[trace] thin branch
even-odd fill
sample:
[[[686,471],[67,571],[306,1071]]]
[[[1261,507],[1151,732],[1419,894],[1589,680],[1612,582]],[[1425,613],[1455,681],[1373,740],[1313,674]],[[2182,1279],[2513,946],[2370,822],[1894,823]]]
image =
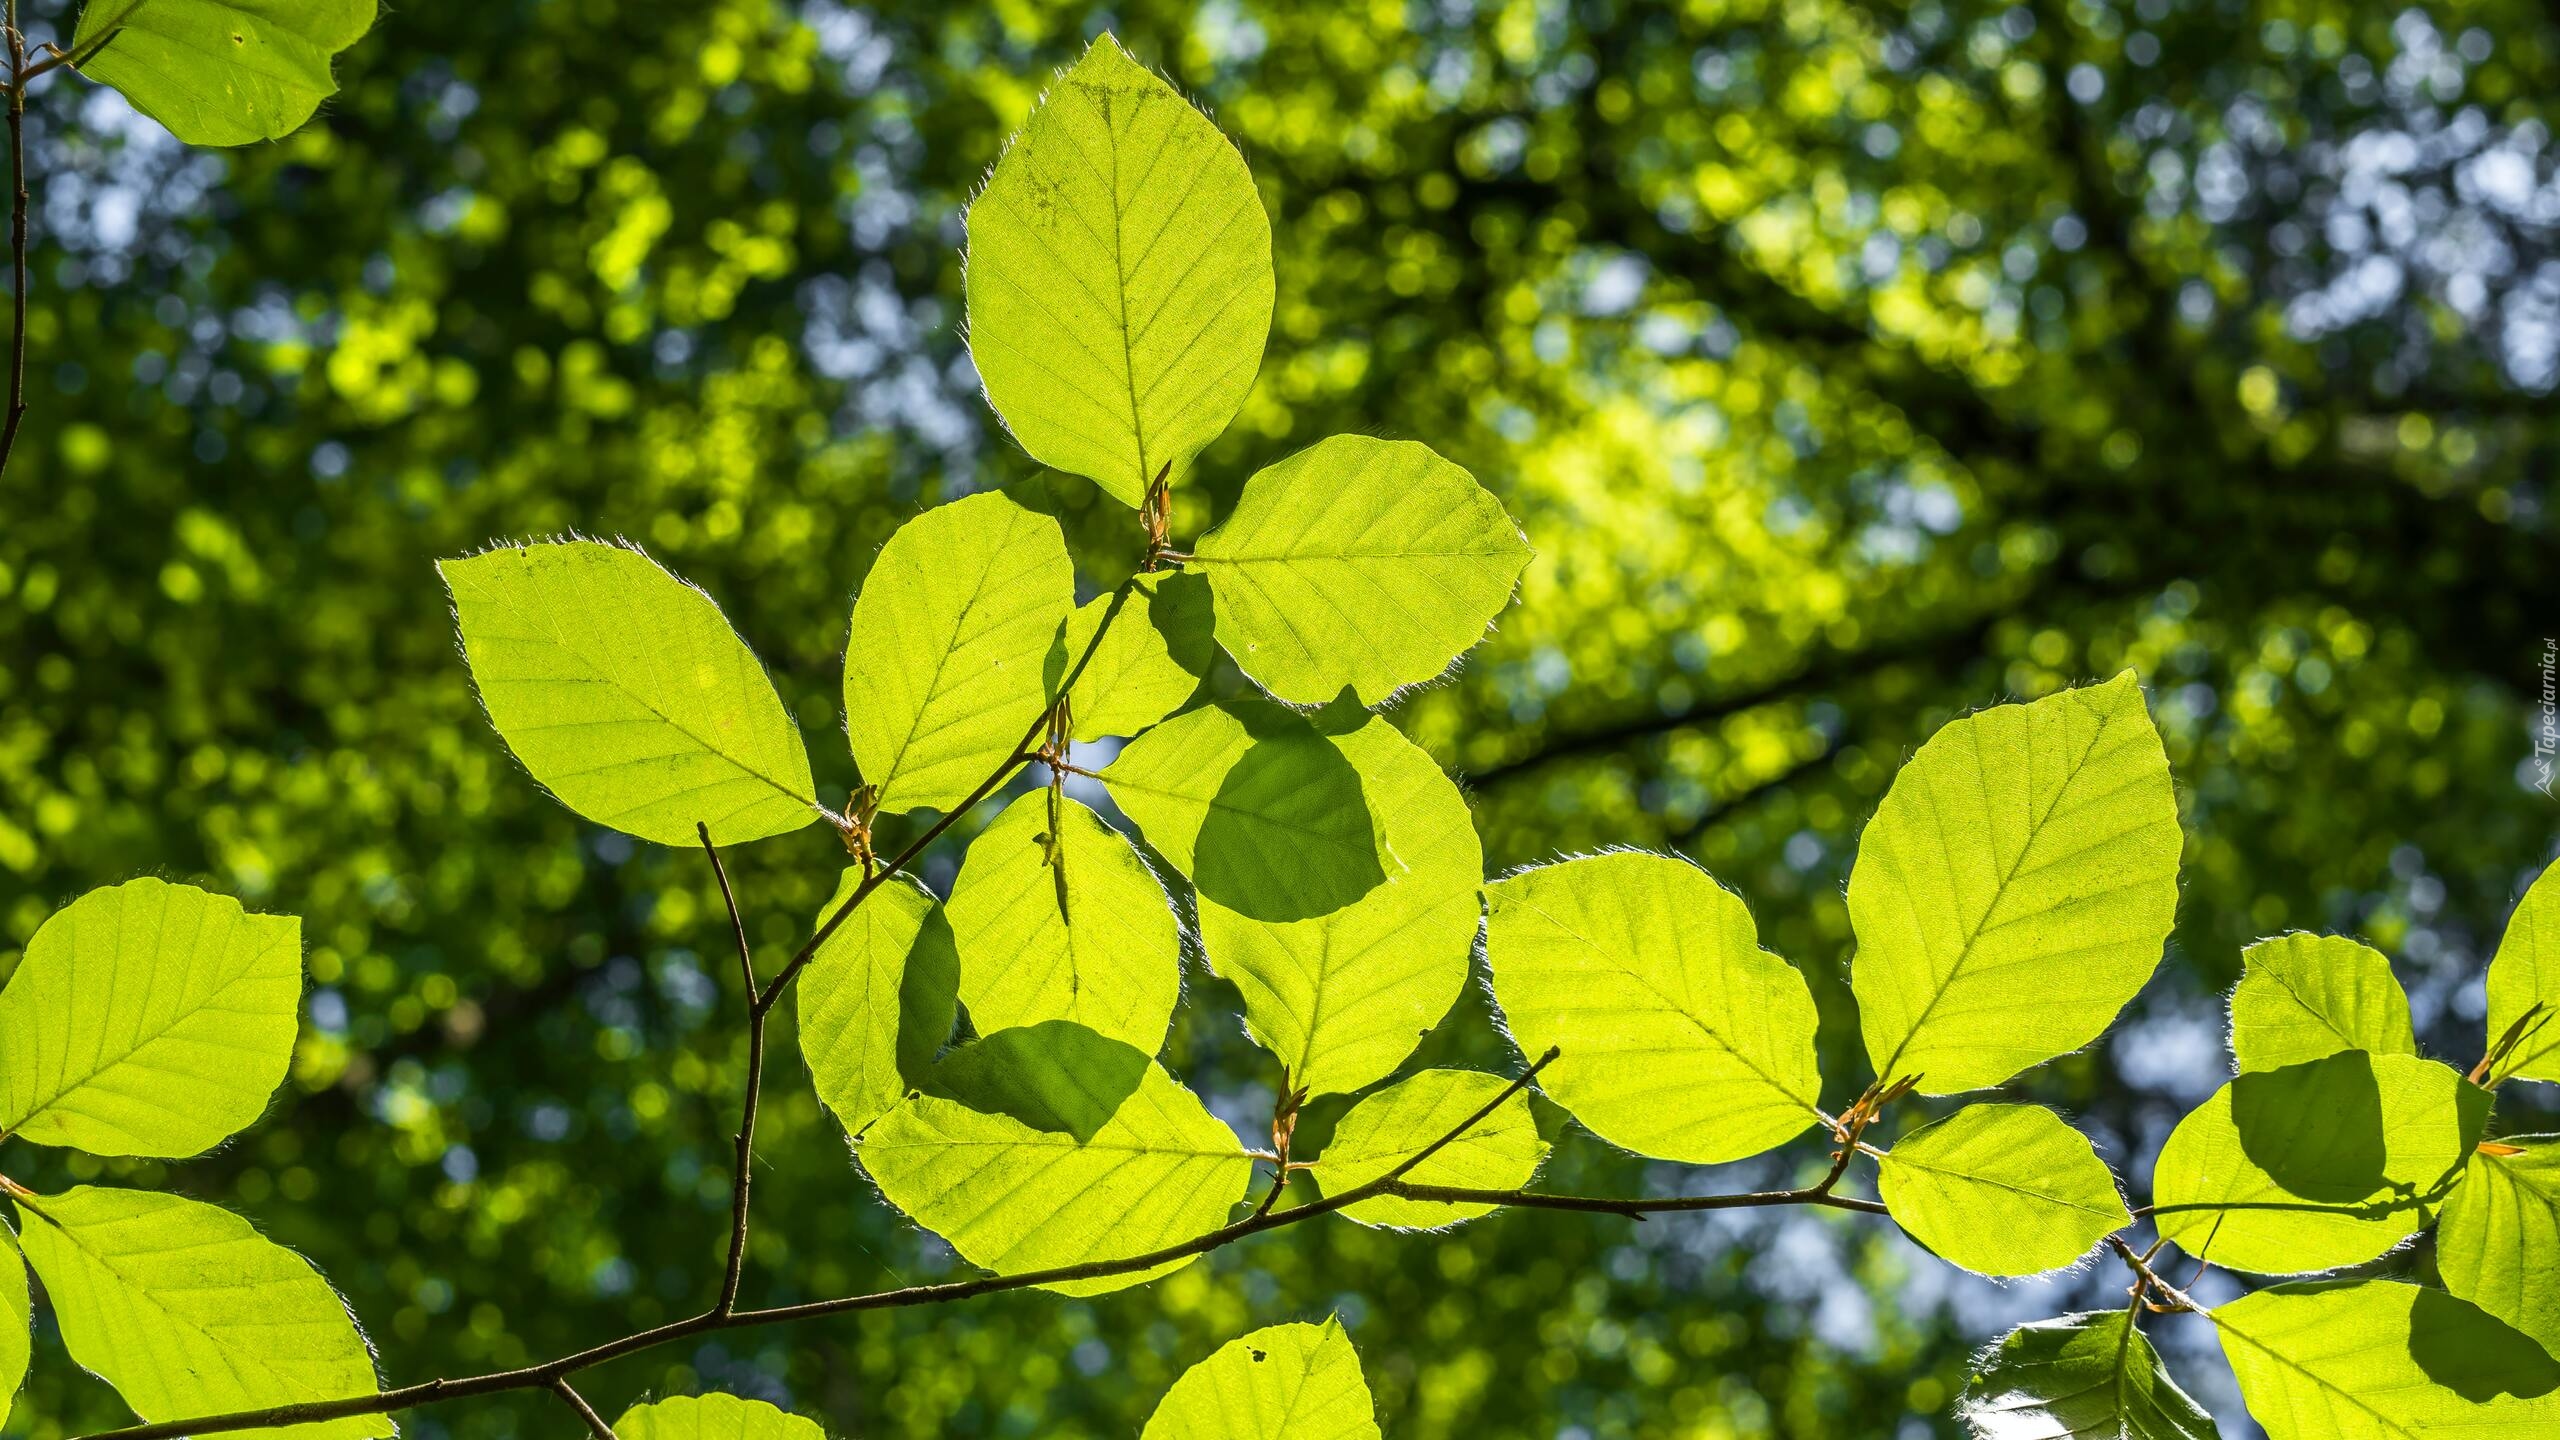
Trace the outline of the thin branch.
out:
[[[613,1430],[577,1391],[564,1376],[553,1380],[550,1387],[586,1424],[595,1440],[616,1440]]]
[[[1787,1190],[1677,1197],[1594,1197],[1444,1186],[1390,1180],[1382,1186],[1383,1194],[1412,1201],[1455,1204],[1491,1204],[1503,1207],[1608,1214],[1640,1219],[1648,1215],[1790,1205],[1810,1205],[1875,1214],[1889,1213],[1881,1202],[1833,1193],[1826,1182]]]
[[[451,1380],[436,1380],[372,1395],[145,1424],[92,1435],[85,1440],[162,1440],[399,1412],[445,1401],[551,1386],[557,1378],[700,1334],[870,1311],[952,1303],[1029,1288],[1138,1273],[1205,1254],[1257,1235],[1309,1221],[1380,1196],[1625,1215],[1801,1205],[1883,1214],[1877,1202],[1832,1194],[1818,1186],[1734,1195],[1629,1200],[1421,1186],[1390,1176],[1305,1204],[1247,1218],[1189,1241],[1135,1256],[1008,1275],[994,1275],[765,1309],[698,1315],[528,1368]]]
[[[2181,1289],[2170,1284],[2156,1273],[2145,1256],[2137,1255],[2120,1235],[2109,1235],[2106,1241],[2127,1265],[2135,1271],[2137,1277],[2136,1292],[2146,1286],[2162,1297],[2168,1308],[2203,1313],[2206,1307],[2199,1305]]]
[[[1044,709],[1006,760],[961,801],[892,859],[866,877],[754,999],[753,1013],[759,1018],[772,1009],[802,969],[859,905],[892,876],[901,872],[969,812],[998,788],[1019,768],[1037,756],[1036,746],[1050,722],[1051,710]],[[1070,693],[1126,604],[1135,583],[1134,578],[1116,589],[1101,621],[1085,649],[1058,687],[1061,698]]]
[[[756,1005],[758,994],[750,944],[733,888],[706,822],[696,826],[730,916],[748,1009],[748,1056],[740,1125],[734,1136],[735,1144],[731,1232],[724,1276],[713,1314],[726,1315],[733,1311],[741,1283],[750,1223],[751,1161],[753,1140],[758,1116],[765,1047],[766,1013]]]
[[[1138,1273],[1199,1256],[1254,1236],[1313,1220],[1377,1197],[1612,1214],[1638,1218],[1646,1214],[1803,1205],[1884,1214],[1881,1203],[1832,1193],[1849,1161],[1844,1147],[1821,1182],[1795,1189],[1724,1195],[1623,1199],[1423,1185],[1404,1178],[1526,1088],[1560,1053],[1552,1047],[1492,1099],[1390,1171],[1357,1187],[1283,1210],[1261,1212],[1184,1242],[1133,1256],[753,1310],[712,1311],[630,1335],[534,1366],[458,1379],[439,1379],[373,1394],[143,1424],[93,1435],[87,1440],[162,1440],[399,1412],[443,1401],[538,1388],[564,1393],[568,1376],[613,1360],[701,1334],[861,1312],[949,1303],[1017,1290]]]
[[[7,117],[13,184],[11,227],[13,324],[5,424],[0,424],[0,472],[5,472],[28,407],[26,392],[28,266],[29,238],[29,192],[24,141],[25,90],[30,76],[25,38],[18,28],[17,0],[7,0],[4,13],[10,73]]]
[[[1412,1184],[1403,1176],[1458,1139],[1529,1084],[1558,1054],[1551,1048],[1484,1106],[1387,1173],[1365,1184],[1288,1209],[1254,1215],[1184,1242],[1137,1255],[1007,1275],[993,1275],[764,1309],[707,1312],[532,1366],[457,1379],[439,1379],[368,1395],[148,1423],[93,1435],[87,1440],[159,1440],[310,1423],[361,1415],[389,1414],[450,1400],[532,1389],[562,1390],[566,1377],[613,1360],[697,1335],[860,1312],[950,1303],[1023,1289],[1137,1273],[1193,1258],[1263,1233],[1310,1221],[1381,1196],[1627,1215],[1804,1204],[1874,1213],[1882,1206],[1829,1193],[1846,1162],[1840,1160],[1822,1182],[1805,1188],[1734,1195],[1625,1200],[1537,1194],[1525,1191],[1474,1191]]]
[[[1286,1188],[1290,1174],[1296,1167],[1291,1160],[1295,1124],[1309,1095],[1305,1087],[1293,1085],[1288,1068],[1284,1065],[1280,1093],[1276,1100],[1271,1130],[1273,1143],[1270,1161],[1273,1167],[1272,1183],[1253,1213],[1258,1216],[1270,1212]]]

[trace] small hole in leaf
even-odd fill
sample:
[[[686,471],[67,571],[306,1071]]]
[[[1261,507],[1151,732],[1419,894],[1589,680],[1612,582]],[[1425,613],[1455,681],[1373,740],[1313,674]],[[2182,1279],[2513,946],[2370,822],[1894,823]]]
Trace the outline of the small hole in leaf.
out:
[[[1267,1352],[1259,1349],[1254,1349],[1249,1352],[1254,1362],[1259,1363],[1267,1360]]]

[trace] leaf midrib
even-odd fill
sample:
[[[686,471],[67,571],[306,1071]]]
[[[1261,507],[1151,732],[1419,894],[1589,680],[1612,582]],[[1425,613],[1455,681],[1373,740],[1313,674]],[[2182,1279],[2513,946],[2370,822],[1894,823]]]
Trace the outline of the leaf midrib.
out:
[[[2061,810],[2071,785],[2084,773],[2099,742],[2116,722],[2114,714],[2101,715],[2087,743],[2071,768],[2053,802],[2031,825],[2024,840],[2002,874],[1990,900],[1969,925],[1961,947],[1943,979],[1937,981],[1930,998],[1879,1071],[1883,1078],[1892,1079],[1901,1059],[1924,1028],[1930,1016],[1963,973],[1978,940],[2041,833]],[[1977,783],[1985,788],[1985,803],[1988,808],[1988,775],[1980,763],[1980,742],[1974,739]],[[1939,822],[1943,838],[1943,822],[1934,803],[1931,816]]]
[[[2408,1429],[2352,1392],[2336,1385],[2325,1377],[2256,1338],[2232,1322],[2216,1319],[2215,1323],[2223,1331],[2239,1339],[2253,1350],[2307,1380],[2324,1392],[2344,1399],[2350,1406],[2370,1416],[2392,1434],[2408,1440],[2423,1440],[2422,1433]]]
[[[1779,1094],[1820,1118],[1818,1103],[1801,1095],[1771,1073],[1732,1039],[1695,1014],[1689,1006],[1672,997],[1638,969],[1611,960],[1611,968],[1627,976],[1660,999],[1672,1013],[1680,1016]],[[1607,959],[1609,954],[1602,946],[1524,895],[1517,903],[1535,913],[1588,950]]]
[[[56,1232],[91,1262],[173,1326],[197,1335],[223,1355],[236,1372],[246,1364],[304,1396],[319,1398],[335,1393],[309,1385],[292,1372],[276,1368],[275,1364],[260,1353],[234,1344],[156,1300],[154,1291],[114,1263],[115,1258],[87,1243],[76,1230],[47,1217]],[[240,1243],[240,1237],[228,1237],[150,1254],[161,1259],[182,1249],[225,1248]],[[271,1280],[241,1282],[235,1289],[257,1290],[291,1282]],[[125,1256],[143,1253],[128,1251]]]
[[[8,1133],[45,1114],[53,1106],[167,1038],[181,1026],[218,1008],[215,1003],[241,984],[260,978],[256,967],[274,947],[268,946],[237,972],[222,981],[215,989],[189,1006],[186,1011],[145,1038],[139,1038],[109,1059],[102,1049],[94,1065],[74,1079],[66,1072],[55,1090],[27,1108],[19,1118],[0,1128],[0,1134]],[[208,907],[200,910],[195,939],[201,943],[209,914],[219,913]],[[254,921],[262,917],[244,915],[240,918],[254,929]],[[259,1012],[240,1010],[231,1013],[254,1014]],[[155,946],[155,957],[164,947]]]
[[[2101,1218],[2112,1219],[2115,1212],[2058,1195],[2034,1190],[2022,1184],[1986,1174],[1956,1170],[1927,1161],[1895,1156],[1897,1162],[1912,1169],[1969,1183],[1982,1185],[2068,1209],[2076,1210]]]
[[[804,796],[699,734],[629,684],[605,672],[582,649],[570,643],[546,611],[525,611],[501,586],[479,586],[483,598],[520,617],[530,615],[554,647],[571,656],[598,682],[625,694],[655,718],[701,748],[706,753],[791,800],[816,811],[820,808],[812,797]],[[654,566],[655,562],[642,555],[641,560]],[[623,768],[618,764],[605,769]]]

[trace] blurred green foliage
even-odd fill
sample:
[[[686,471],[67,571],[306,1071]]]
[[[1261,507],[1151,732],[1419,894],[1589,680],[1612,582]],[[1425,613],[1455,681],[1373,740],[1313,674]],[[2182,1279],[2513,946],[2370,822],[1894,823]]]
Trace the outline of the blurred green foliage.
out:
[[[490,0],[390,8],[314,125],[270,147],[194,153],[69,74],[31,106],[38,223],[31,428],[0,488],[0,971],[50,910],[91,885],[161,873],[305,917],[314,987],[292,1083],[265,1123],[219,1156],[167,1166],[8,1146],[0,1163],[39,1188],[101,1177],[218,1199],[316,1260],[367,1322],[393,1383],[538,1359],[699,1307],[716,1284],[742,1037],[708,868],[579,824],[515,769],[474,708],[430,561],[509,535],[624,534],[712,592],[768,661],[805,732],[833,732],[849,598],[892,528],[938,498],[1037,477],[978,402],[958,331],[960,209],[1047,76],[1106,24],[1205,103],[1244,149],[1274,220],[1279,296],[1270,351],[1244,414],[1177,498],[1176,535],[1197,535],[1255,466],[1340,430],[1425,438],[1501,494],[1540,552],[1492,643],[1394,716],[1470,785],[1493,870],[1606,844],[1685,847],[1752,901],[1766,942],[1813,978],[1835,1105],[1860,1086],[1841,890],[1857,829],[1914,743],[1968,708],[2134,667],[2167,734],[2190,837],[2174,959],[2121,1037],[2012,1088],[2075,1109],[2123,1166],[2221,1078],[2220,1002],[2248,938],[2296,927],[2359,934],[2394,956],[2436,1053],[2475,1058],[2485,946],[2560,829],[2530,751],[2560,600],[2552,509],[2560,342],[2559,19],[2515,0],[2397,8],[2316,0],[1858,4],[1832,0],[1467,0],[850,7],[836,0]],[[1083,1302],[1033,1295],[722,1338],[598,1371],[595,1404],[709,1386],[787,1401],[845,1435],[1127,1435],[1180,1370],[1254,1325],[1343,1314],[1394,1435],[1891,1436],[1943,1433],[1969,1348],[2057,1297],[1923,1286],[1918,1251],[1852,1216],[1713,1223],[1510,1214],[1439,1239],[1316,1225],[1227,1251],[1154,1287]],[[776,1303],[951,1272],[949,1253],[880,1206],[791,1062],[776,1061],[748,1294]],[[1196,967],[1167,1061],[1240,1127],[1261,1125],[1279,1076],[1240,1036],[1233,989]],[[797,943],[844,860],[817,829],[739,852],[734,864],[759,944]],[[9,1432],[43,1440],[115,1423],[118,1405],[46,1336]],[[1044,481],[1065,514],[1090,592],[1136,564],[1137,527],[1081,481]],[[501,1437],[560,1427],[558,1407],[522,1398],[420,1413],[414,1434]],[[1570,1136],[1548,1173],[1593,1193],[1695,1182]],[[1502,1064],[1507,1052],[1473,990],[1412,1064]],[[845,751],[812,751],[830,804],[854,781]]]

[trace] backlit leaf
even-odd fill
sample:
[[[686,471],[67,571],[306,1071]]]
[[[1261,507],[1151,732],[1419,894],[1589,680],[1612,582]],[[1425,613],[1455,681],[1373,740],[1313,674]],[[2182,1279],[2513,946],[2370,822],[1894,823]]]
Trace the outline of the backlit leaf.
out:
[[[2465,1174],[2443,1203],[2436,1236],[2436,1261],[2447,1289],[2536,1339],[2551,1353],[2560,1356],[2560,1136],[2504,1136],[2504,1144],[2522,1148],[2518,1155],[2475,1153],[2466,1162]]]
[[[1180,989],[1181,928],[1161,884],[1130,842],[1072,798],[1057,800],[1058,837],[1051,843],[1051,792],[1034,791],[1019,797],[971,844],[947,905],[960,960],[959,993],[979,1031],[987,1033],[1055,1020],[1069,1020],[1151,1055],[1161,1047]]]
[[[2460,1076],[2441,1064],[2415,1057],[2348,1051],[2280,1069],[2241,1074],[2183,1119],[2163,1146],[2154,1170],[2155,1220],[2162,1234],[2192,1256],[2229,1268],[2261,1274],[2305,1273],[2364,1263],[2386,1253],[2420,1229],[2470,1147]]]
[[[675,1396],[631,1407],[612,1425],[618,1440],[824,1440],[825,1432],[816,1422],[761,1401],[716,1392],[693,1396]]]
[[[1759,947],[1755,925],[1744,903],[1694,864],[1667,856],[1618,851],[1530,869],[1488,887],[1488,953],[1496,998],[1524,1055],[1560,1046],[1561,1055],[1540,1074],[1539,1087],[1600,1137],[1639,1154],[1694,1163],[1721,1163],[1763,1152],[1799,1134],[1817,1120],[1816,1010],[1804,978],[1783,960]]]
[[[1231,515],[1194,546],[1194,566],[1215,593],[1216,637],[1246,674],[1284,701],[1327,703],[1349,688],[1363,705],[1376,705],[1401,688],[1431,680],[1483,637],[1531,558],[1530,547],[1500,503],[1464,470],[1418,443],[1349,435],[1327,438],[1251,477]]]
[[[1141,1440],[1379,1440],[1374,1404],[1356,1355],[1337,1318],[1320,1325],[1294,1323],[1268,1327],[1232,1341],[1184,1373],[1164,1397],[1142,1433]]]
[[[1046,669],[1073,604],[1074,573],[1058,523],[1000,493],[985,491],[937,507],[904,524],[882,549],[855,602],[843,685],[849,741],[865,781],[876,787],[884,814],[920,808],[949,809],[974,791],[1021,743],[1048,704]]]
[[[1976,1357],[1970,1384],[1957,1413],[1974,1440],[2218,1440],[2219,1433],[2210,1416],[2176,1384],[2149,1341],[2124,1310],[2068,1316],[2017,1328]]]
[[[811,1070],[816,1092],[848,1133],[856,1136],[925,1080],[955,1021],[959,964],[949,923],[930,892],[909,877],[895,876],[883,882],[818,949],[794,987],[799,1043]],[[862,879],[859,869],[848,869],[819,917],[820,923],[844,904]]]
[[[244,1219],[219,1208],[173,1195],[86,1187],[20,1204],[22,1245],[47,1293],[72,1360],[108,1381],[144,1420],[164,1420],[372,1393],[377,1383],[370,1352],[338,1295],[304,1258],[258,1235]],[[397,1429],[386,1416],[359,1416],[285,1429],[253,1429],[233,1434],[311,1439],[391,1436]]]
[[[1846,898],[1857,943],[1852,974],[1869,1055],[1879,1077],[1925,1076],[1921,1091],[1941,1095],[1990,1086],[2096,1038],[2153,973],[2174,920],[2182,838],[2164,750],[2130,671],[2103,685],[2066,691],[2032,703],[1994,707],[1942,727],[1900,772],[1861,839]]]
[[[2300,1282],[2270,1287],[2208,1312],[2250,1411],[2273,1440],[2416,1440],[2450,1436],[2500,1440],[2551,1434],[2560,1423],[2560,1365],[2525,1336],[2470,1304],[2445,1293],[2395,1281]]]
[[[331,72],[331,59],[366,34],[376,16],[377,0],[88,0],[73,38],[72,53],[85,56],[80,73],[120,90],[133,105],[191,145],[233,146],[280,138],[302,125],[337,87]]]
[[[2487,976],[2487,1039],[2494,1043],[2538,1004],[2544,1008],[2526,1024],[2538,1025],[2498,1068],[2496,1079],[2517,1078],[2560,1081],[2560,864],[2547,867],[2529,888],[2510,919]]]
[[[1379,1178],[1452,1131],[1502,1093],[1509,1081],[1476,1071],[1435,1069],[1422,1071],[1358,1102],[1339,1122],[1311,1174],[1323,1194],[1340,1194]],[[1530,1182],[1547,1153],[1524,1092],[1513,1096],[1401,1177],[1412,1183],[1479,1189],[1518,1189]],[[1341,1213],[1359,1223],[1383,1228],[1426,1229],[1443,1227],[1491,1213],[1496,1207],[1486,1204],[1454,1204],[1381,1196],[1350,1205]]]
[[[0,1000],[0,1131],[101,1155],[190,1156],[211,1148],[257,1119],[286,1074],[297,1033],[303,969],[298,918],[248,914],[234,899],[147,878],[92,891],[53,915],[37,930]]]
[[[15,1232],[4,1220],[0,1220],[0,1425],[6,1422],[26,1374],[31,1350],[31,1302],[26,1266],[18,1247]]]
[[[968,211],[966,283],[970,351],[990,403],[1025,450],[1044,464],[1093,479],[1108,493],[1133,507],[1166,466],[1178,480],[1195,454],[1226,428],[1252,387],[1269,330],[1275,291],[1269,223],[1242,156],[1208,119],[1105,34],[1048,90]]]
[[[525,768],[565,805],[587,819],[660,844],[694,846],[697,822],[708,823],[715,843],[740,843],[799,829],[819,816],[805,745],[760,664],[709,598],[632,548],[579,540],[500,548],[438,565],[452,594],[468,664],[492,723]]]
[[[2085,1137],[2045,1109],[2029,1105],[1975,1104],[1901,1138],[1879,1163],[1878,1192],[1899,1225],[1940,1257],[1967,1269],[1997,1277],[2030,1275],[2065,1267],[2131,1220],[2112,1176]]]
[[[1130,744],[1102,775],[1113,799],[1157,851],[1192,880],[1202,898],[1254,919],[1283,923],[1332,913],[1371,892],[1401,865],[1387,849],[1379,821],[1364,798],[1361,774],[1332,737],[1301,716],[1264,704],[1205,707],[1162,724]]]
[[[2345,937],[2294,934],[2261,941],[2244,950],[2244,975],[2231,1000],[2232,1047],[2243,1071],[2274,1069],[2350,1049],[2386,1054],[2418,1053],[2406,997],[2383,954]]]
[[[890,1202],[976,1264],[1005,1275],[1146,1255],[1222,1226],[1248,1186],[1253,1165],[1228,1127],[1140,1051],[1066,1022],[1054,1021],[1026,1029],[1000,1031],[955,1052],[937,1067],[932,1093],[910,1098],[871,1127],[858,1148],[861,1162]],[[1052,1283],[1044,1288],[1086,1296],[1142,1283],[1189,1263],[1181,1259],[1149,1271]]]
[[[1176,571],[1141,575],[1075,683],[1071,700],[1071,738],[1082,741],[1140,734],[1189,702],[1214,661],[1210,592],[1200,577]],[[1106,594],[1078,608],[1069,619],[1049,687],[1052,693],[1087,650],[1114,600]]]
[[[1240,989],[1249,1033],[1288,1067],[1289,1084],[1316,1094],[1355,1092],[1392,1072],[1450,1009],[1463,988],[1481,921],[1482,850],[1462,795],[1431,758],[1382,718],[1366,715],[1357,729],[1328,737],[1356,771],[1369,811],[1384,819],[1386,846],[1402,867],[1370,893],[1331,914],[1290,922],[1259,921],[1202,896],[1198,920],[1209,963]]]

